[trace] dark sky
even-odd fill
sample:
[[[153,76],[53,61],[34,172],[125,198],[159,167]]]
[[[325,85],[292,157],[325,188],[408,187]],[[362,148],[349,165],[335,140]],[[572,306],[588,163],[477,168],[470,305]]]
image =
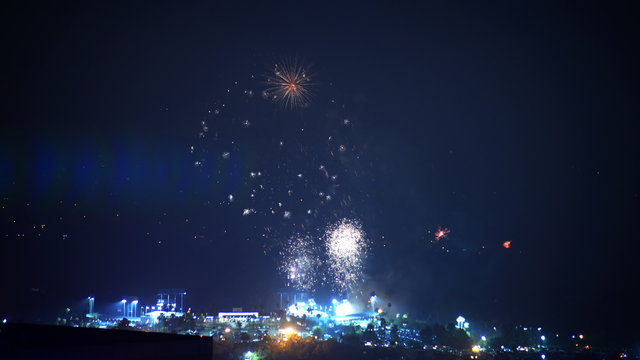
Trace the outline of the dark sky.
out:
[[[151,299],[157,288],[180,287],[188,290],[190,306],[206,311],[271,306],[267,298],[286,284],[278,271],[279,249],[286,238],[304,231],[316,236],[329,224],[345,217],[358,220],[371,243],[364,273],[366,291],[376,291],[401,311],[444,322],[463,312],[470,320],[538,324],[570,331],[577,329],[623,333],[640,319],[633,293],[640,291],[635,251],[639,233],[638,104],[638,29],[635,11],[623,3],[591,5],[550,2],[475,4],[440,2],[419,7],[391,3],[335,4],[207,2],[187,5],[156,3],[116,5],[26,4],[3,11],[4,104],[0,137],[0,210],[2,313],[27,318],[34,297],[41,297],[53,309],[94,294],[97,308],[129,294]],[[313,98],[306,109],[287,110],[259,96],[274,62],[295,58],[311,66]],[[262,194],[248,198],[257,185],[247,175],[255,170],[264,172]],[[339,177],[332,185],[317,174],[319,163]],[[431,241],[439,225],[452,231],[435,246]],[[335,196],[330,202],[311,198],[323,188]],[[272,217],[264,210],[283,200],[286,204]],[[199,139],[203,120],[210,131]],[[244,208],[257,209],[251,216],[241,216]],[[231,151],[231,160],[220,159],[222,151]],[[235,203],[224,203],[229,194],[237,194]],[[282,209],[292,212],[290,220],[279,215]],[[208,111],[225,108],[218,118]],[[286,192],[295,189],[296,204]]]

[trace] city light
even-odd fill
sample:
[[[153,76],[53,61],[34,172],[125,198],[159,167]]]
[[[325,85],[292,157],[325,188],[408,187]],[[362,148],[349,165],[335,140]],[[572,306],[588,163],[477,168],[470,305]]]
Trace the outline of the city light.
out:
[[[349,302],[346,298],[343,302],[336,306],[335,313],[336,311],[336,316],[344,316],[349,315],[355,313],[353,306]]]
[[[87,297],[87,298],[89,306],[89,310],[88,312],[89,314],[93,314],[94,312],[94,302],[95,298],[91,296]]]
[[[372,311],[373,312],[375,312],[375,303],[377,299],[375,292],[374,291],[371,295],[370,300]]]
[[[481,340],[484,342],[488,341],[487,340],[486,336],[482,335],[484,336],[481,336]]]
[[[474,345],[472,348],[472,352],[477,353],[478,353],[483,349],[478,345]]]
[[[546,340],[546,336],[545,335],[541,335],[540,339],[542,340],[540,341],[545,341]]]
[[[286,341],[288,340],[291,335],[297,335],[297,333],[295,329],[291,327],[286,327],[288,328],[282,329],[280,330],[283,336],[283,340]]]
[[[136,299],[132,301],[131,306],[132,304],[132,310],[130,307],[130,311],[133,310],[132,315],[134,317],[138,316],[137,315],[137,305],[139,301]]]
[[[459,315],[456,320],[457,324],[457,327],[461,330],[466,320],[462,315]]]

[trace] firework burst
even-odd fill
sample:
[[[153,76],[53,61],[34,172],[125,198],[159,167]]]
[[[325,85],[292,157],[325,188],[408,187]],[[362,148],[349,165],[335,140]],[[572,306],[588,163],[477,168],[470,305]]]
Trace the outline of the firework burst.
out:
[[[362,281],[362,274],[364,266],[364,260],[367,254],[368,243],[359,223],[352,220],[344,219],[339,222],[329,227],[325,234],[325,244],[327,253],[329,270],[333,278],[333,282],[336,290],[342,293],[348,293],[354,290],[357,285]]]
[[[451,231],[449,229],[445,228],[443,228],[439,226],[437,230],[434,235],[434,240],[436,241],[441,240],[447,238],[448,235]]]
[[[286,108],[292,109],[295,108],[303,108],[308,106],[311,98],[311,93],[309,89],[313,84],[311,79],[304,65],[296,60],[282,62],[274,65],[272,72],[267,77],[267,83],[269,87],[265,91],[265,96],[272,100],[280,103]]]
[[[309,291],[315,288],[318,279],[318,271],[321,263],[312,239],[308,236],[296,235],[288,240],[281,252],[281,257],[282,261],[279,267],[280,273],[287,278],[287,285],[301,291]]]

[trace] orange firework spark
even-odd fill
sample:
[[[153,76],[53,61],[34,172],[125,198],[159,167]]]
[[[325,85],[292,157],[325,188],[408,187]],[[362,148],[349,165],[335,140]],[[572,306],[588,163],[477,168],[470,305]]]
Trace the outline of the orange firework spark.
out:
[[[509,249],[511,246],[511,241],[506,241],[504,242],[503,242],[502,246],[507,249]]]
[[[313,84],[309,75],[304,65],[296,60],[282,62],[274,65],[274,70],[267,76],[267,83],[269,87],[265,92],[270,99],[283,104],[284,108],[302,108],[308,106],[311,96],[309,89]]]

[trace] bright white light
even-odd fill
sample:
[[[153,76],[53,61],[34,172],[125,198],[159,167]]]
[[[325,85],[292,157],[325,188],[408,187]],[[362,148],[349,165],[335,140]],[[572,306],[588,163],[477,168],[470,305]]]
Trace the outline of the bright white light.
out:
[[[121,300],[121,303],[126,303],[127,301],[128,300],[125,299]]]
[[[5,317],[2,321],[3,324],[6,324],[7,323],[7,319]]]
[[[546,356],[545,354],[541,354],[541,356],[540,356],[542,360],[543,360],[547,357]]]
[[[546,340],[546,336],[544,335],[543,335],[540,337],[541,341],[545,341]]]
[[[132,300],[132,304],[136,305],[137,303],[138,305],[138,300],[134,300],[133,302]]]
[[[482,335],[484,336],[481,336],[481,340],[484,341],[488,340],[487,339],[486,336]]]
[[[456,318],[457,323],[461,323],[461,324],[465,322],[466,319],[462,316],[461,315]]]
[[[367,254],[368,242],[360,225],[357,221],[348,219],[341,219],[343,220],[329,226],[326,231],[324,236],[328,259],[329,270],[330,270],[334,287],[341,293],[348,293],[355,288],[358,283],[362,281],[362,275],[364,264],[364,259]]]
[[[353,306],[350,304],[348,300],[343,300],[343,302],[336,306],[336,316],[344,316],[349,315],[355,313]]]

